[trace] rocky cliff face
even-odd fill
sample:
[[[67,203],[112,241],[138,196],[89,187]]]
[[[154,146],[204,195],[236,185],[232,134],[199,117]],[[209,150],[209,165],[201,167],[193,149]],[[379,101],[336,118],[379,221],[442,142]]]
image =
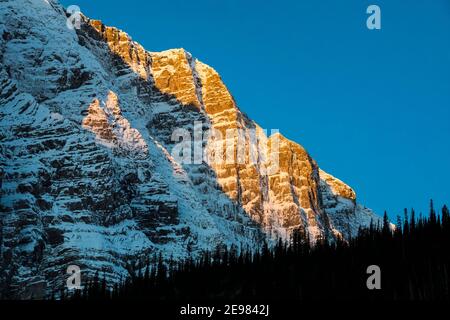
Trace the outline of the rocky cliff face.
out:
[[[0,241],[0,290],[3,296],[40,297],[64,285],[68,265],[79,265],[84,275],[100,271],[112,284],[128,274],[127,266],[152,257],[161,251],[165,257],[182,259],[222,245],[253,249],[268,241],[281,237],[288,240],[295,229],[305,232],[313,241],[322,238],[330,240],[355,235],[359,227],[379,218],[356,202],[355,192],[344,183],[321,170],[304,148],[277,133],[269,135],[243,113],[215,70],[195,59],[182,48],[155,53],[147,51],[122,31],[83,17],[80,30],[67,29],[65,11],[55,0],[12,0],[0,2],[0,194],[1,198]],[[173,132],[194,138],[194,142],[183,149],[182,159],[190,154],[193,161],[179,161],[180,136]],[[199,156],[196,148],[204,150]]]

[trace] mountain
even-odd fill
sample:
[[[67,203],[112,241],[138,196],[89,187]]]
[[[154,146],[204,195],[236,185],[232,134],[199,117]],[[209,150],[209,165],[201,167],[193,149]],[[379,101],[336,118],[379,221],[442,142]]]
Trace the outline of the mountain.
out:
[[[289,240],[295,229],[301,231],[313,241],[324,239],[331,241],[356,235],[358,228],[381,221],[372,211],[357,203],[355,192],[343,182],[320,169],[303,147],[278,133],[269,135],[241,111],[217,72],[181,48],[159,52],[149,52],[122,31],[81,15],[81,29],[68,29],[66,12],[60,4],[51,0],[9,0],[0,2],[0,194],[1,198],[0,243],[0,290],[3,296],[40,297],[64,286],[68,265],[80,265],[83,277],[98,272],[112,284],[128,276],[127,267],[142,259],[155,258],[161,252],[165,259],[183,259],[223,245],[252,250],[280,238]]]

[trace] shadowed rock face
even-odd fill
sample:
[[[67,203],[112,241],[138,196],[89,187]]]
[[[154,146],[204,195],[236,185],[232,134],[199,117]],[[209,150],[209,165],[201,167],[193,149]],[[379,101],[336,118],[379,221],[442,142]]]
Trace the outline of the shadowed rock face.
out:
[[[97,271],[105,275],[112,284],[128,274],[127,268],[141,260],[151,259],[161,251],[166,258],[184,259],[189,256],[196,256],[219,245],[258,248],[264,240],[289,239],[293,230],[300,229],[314,240],[354,236],[360,226],[379,220],[370,210],[356,203],[356,193],[344,183],[321,170],[304,148],[279,134],[270,135],[242,113],[217,72],[180,48],[156,53],[147,51],[122,31],[83,17],[80,31],[68,30],[63,8],[54,1],[36,0],[0,1],[0,209],[0,292],[1,296],[40,297],[64,286],[68,265],[79,265],[87,278]],[[194,127],[200,123],[200,142],[192,148],[203,147],[209,160],[189,164],[178,161],[173,155],[177,142],[172,135],[175,129],[181,129],[195,137]]]

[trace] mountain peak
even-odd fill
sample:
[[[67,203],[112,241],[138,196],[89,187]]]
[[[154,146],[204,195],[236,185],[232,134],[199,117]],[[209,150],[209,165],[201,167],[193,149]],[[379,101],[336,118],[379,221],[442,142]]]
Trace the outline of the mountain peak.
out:
[[[320,169],[320,175],[321,179],[325,181],[330,187],[333,193],[338,196],[356,201],[356,194],[354,190],[349,186],[340,180]]]

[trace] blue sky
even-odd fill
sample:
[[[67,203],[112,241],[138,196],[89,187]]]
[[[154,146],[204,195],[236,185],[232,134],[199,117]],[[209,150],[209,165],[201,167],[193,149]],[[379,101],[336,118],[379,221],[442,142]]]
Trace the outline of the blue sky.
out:
[[[328,0],[271,0],[267,1],[217,0],[186,1],[182,0],[159,1],[63,0],[65,6],[77,4],[85,15],[124,30],[148,50],[155,51],[183,47],[200,60],[214,67],[221,75],[242,110],[263,127],[269,129],[280,129],[281,133],[304,146],[323,169],[348,183],[356,190],[360,202],[381,214],[386,209],[393,218],[407,206],[426,213],[430,197],[439,205],[449,203],[450,163],[450,0],[373,1],[349,0],[344,1]],[[367,30],[366,25],[366,9],[372,3],[381,7],[381,30]]]

